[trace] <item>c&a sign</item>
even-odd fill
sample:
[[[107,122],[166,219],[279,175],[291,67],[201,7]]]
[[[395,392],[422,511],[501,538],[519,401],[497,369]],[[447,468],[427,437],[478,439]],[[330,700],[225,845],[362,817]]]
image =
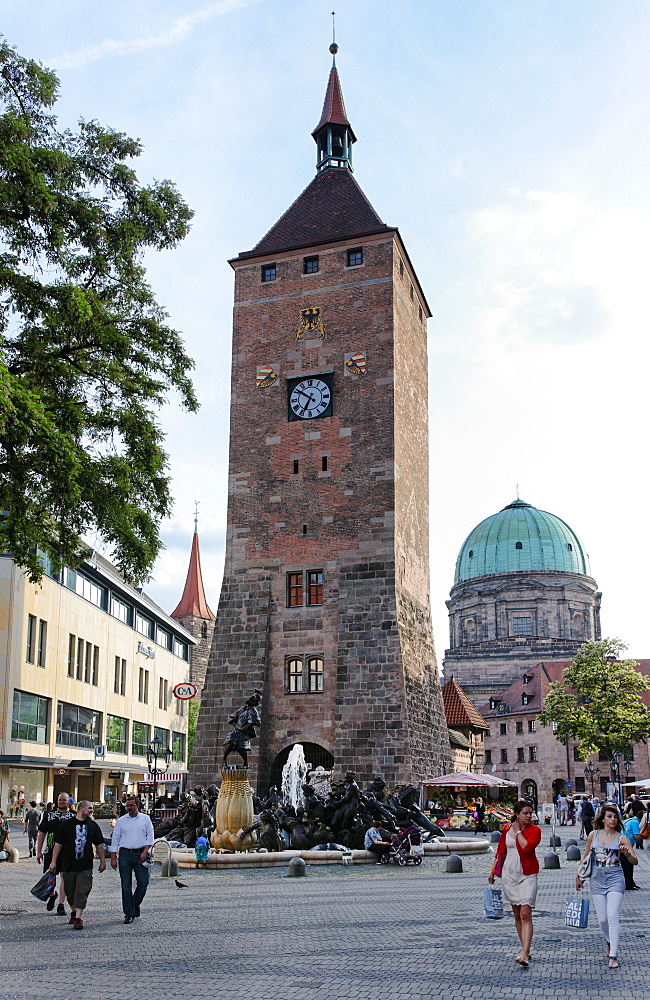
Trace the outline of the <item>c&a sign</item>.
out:
[[[180,700],[190,700],[196,697],[198,690],[197,686],[191,682],[182,682],[175,685],[173,689],[173,693],[176,698]]]

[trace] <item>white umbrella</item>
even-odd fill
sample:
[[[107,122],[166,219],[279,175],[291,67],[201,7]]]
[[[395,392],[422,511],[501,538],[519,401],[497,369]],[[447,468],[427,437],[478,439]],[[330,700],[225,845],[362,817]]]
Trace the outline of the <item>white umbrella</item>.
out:
[[[456,772],[425,780],[421,783],[428,786],[467,787],[484,787],[489,786],[512,787],[517,787],[517,784],[490,774],[477,774],[466,772]]]
[[[624,783],[624,787],[638,788],[646,790],[650,790],[650,778],[642,780]]]

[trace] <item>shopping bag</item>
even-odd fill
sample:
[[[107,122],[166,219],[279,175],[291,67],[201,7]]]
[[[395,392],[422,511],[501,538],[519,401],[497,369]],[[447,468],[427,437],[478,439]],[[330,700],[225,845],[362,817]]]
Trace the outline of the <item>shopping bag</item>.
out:
[[[574,896],[566,899],[565,918],[565,925],[580,928],[587,928],[588,924],[589,904],[589,899],[583,898],[579,892]]]
[[[43,874],[43,875],[30,891],[37,898],[42,901],[46,901],[54,890],[56,882],[56,874],[48,871]]]
[[[485,887],[483,895],[484,915],[486,918],[499,919],[503,918],[504,914],[503,909],[503,905],[502,890],[490,887]]]

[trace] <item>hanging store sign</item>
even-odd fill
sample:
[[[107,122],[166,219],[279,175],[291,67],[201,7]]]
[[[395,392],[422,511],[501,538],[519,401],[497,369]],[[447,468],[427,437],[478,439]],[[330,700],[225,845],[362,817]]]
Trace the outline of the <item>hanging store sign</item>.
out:
[[[173,689],[173,693],[176,698],[180,700],[189,700],[195,698],[198,692],[197,686],[191,682],[182,682],[175,685]]]

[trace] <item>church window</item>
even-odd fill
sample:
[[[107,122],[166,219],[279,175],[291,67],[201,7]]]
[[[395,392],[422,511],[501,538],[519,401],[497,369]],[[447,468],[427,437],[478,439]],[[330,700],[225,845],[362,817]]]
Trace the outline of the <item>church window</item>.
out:
[[[269,265],[263,265],[261,269],[261,280],[264,284],[264,282],[276,281],[276,264],[271,264]]]
[[[323,689],[323,661],[321,657],[310,657],[308,661],[309,692],[321,692]]]
[[[356,248],[347,250],[347,267],[360,266],[363,262],[363,252],[362,248]]]
[[[517,541],[515,547],[518,550],[522,550],[523,546],[521,542],[519,541]]]
[[[474,552],[473,554],[473,550],[469,550],[468,556],[470,557],[468,558],[473,558]]]
[[[308,605],[321,605],[323,602],[323,575],[322,571],[308,571]]]
[[[513,617],[513,635],[532,635],[532,617],[528,616],[522,617]]]
[[[302,693],[303,687],[303,663],[302,658],[290,658],[287,662],[288,685],[287,689],[289,693]]]
[[[308,274],[319,273],[319,260],[318,256],[311,256],[309,257],[305,257],[303,261],[303,273]]]
[[[501,749],[500,753],[501,759],[501,763],[508,763],[508,753],[507,749]]]
[[[289,573],[287,576],[287,605],[290,607],[302,606],[303,602],[303,575],[301,571],[300,573]]]
[[[208,634],[208,627],[206,622],[203,622],[201,628],[201,638],[203,639],[207,638]]]
[[[567,547],[568,551],[573,551],[573,548],[571,543],[567,543]]]

